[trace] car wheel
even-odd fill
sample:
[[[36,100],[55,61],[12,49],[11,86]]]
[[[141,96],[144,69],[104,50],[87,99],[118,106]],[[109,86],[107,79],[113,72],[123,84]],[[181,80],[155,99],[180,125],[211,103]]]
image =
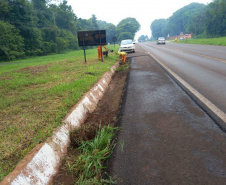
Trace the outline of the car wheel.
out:
[[[132,52],[135,53],[135,50]]]

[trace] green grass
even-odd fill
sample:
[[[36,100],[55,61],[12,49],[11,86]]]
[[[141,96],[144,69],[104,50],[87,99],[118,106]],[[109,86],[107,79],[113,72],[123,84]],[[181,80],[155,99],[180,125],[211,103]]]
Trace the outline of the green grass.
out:
[[[124,64],[119,66],[116,70],[116,71],[121,72],[125,71],[130,68],[130,66],[129,62],[128,62],[124,63]]]
[[[76,150],[80,153],[77,158],[67,158],[66,163],[67,169],[68,167],[69,172],[77,176],[77,180],[76,180],[75,184],[107,184],[105,183],[111,184],[115,184],[115,183],[110,177],[110,180],[106,180],[102,179],[101,174],[102,169],[104,169],[103,162],[105,160],[110,157],[111,154],[115,146],[116,145],[111,142],[115,134],[115,130],[118,130],[118,128],[113,128],[109,126],[104,126],[103,128],[99,127],[99,130],[98,130],[95,138],[91,140],[87,141],[82,141],[84,140],[79,141],[79,148]],[[72,138],[72,143],[73,141],[73,136]],[[78,141],[74,141],[77,142],[78,144]]]
[[[0,151],[0,182],[5,175],[13,170],[20,160],[33,148],[38,144],[45,141],[47,137],[51,136],[54,129],[61,124],[63,119],[69,111],[71,107],[79,101],[84,93],[88,91],[107,70],[108,72],[113,64],[120,59],[117,54],[118,49],[113,46],[109,46],[109,49],[114,49],[115,52],[111,53],[105,58],[104,62],[98,61],[97,49],[91,49],[86,51],[87,57],[87,63],[85,64],[82,50],[70,52],[63,54],[40,57],[29,58],[22,60],[18,60],[5,63],[1,63],[0,68]]]
[[[182,41],[178,40],[178,43],[182,43],[193,44],[208,45],[213,45],[226,46],[226,37],[222,37],[218,38],[214,38],[198,39],[187,39],[187,42],[186,39]]]

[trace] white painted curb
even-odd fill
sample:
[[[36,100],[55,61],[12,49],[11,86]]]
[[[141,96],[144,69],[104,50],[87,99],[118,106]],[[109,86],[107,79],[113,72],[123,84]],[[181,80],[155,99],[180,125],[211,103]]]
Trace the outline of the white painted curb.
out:
[[[61,159],[65,156],[67,152],[67,148],[70,143],[69,133],[73,130],[81,125],[85,121],[87,114],[93,111],[101,98],[102,98],[104,93],[107,88],[116,69],[120,65],[117,63],[112,67],[110,72],[106,72],[102,77],[83,97],[74,107],[70,113],[65,117],[64,124],[56,129],[52,137],[48,138],[46,142],[35,147],[16,167],[10,174],[6,176],[0,184],[3,185],[42,185],[51,184],[52,179],[54,175],[56,175],[60,165]]]

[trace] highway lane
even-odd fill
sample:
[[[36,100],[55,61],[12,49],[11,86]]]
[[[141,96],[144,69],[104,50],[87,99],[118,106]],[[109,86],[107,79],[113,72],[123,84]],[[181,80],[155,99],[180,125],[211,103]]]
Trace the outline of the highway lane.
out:
[[[157,185],[162,184],[181,184],[186,185],[203,184],[225,184],[226,180],[226,135],[204,111],[165,73],[147,53],[146,55],[144,50],[139,43],[136,47],[136,53],[128,54],[131,59],[131,66],[128,76],[125,94],[122,100],[122,107],[120,121],[118,124],[120,130],[117,136],[117,144],[111,157],[109,174],[111,177],[116,179],[118,185],[133,184],[153,184]]]
[[[168,43],[165,45],[157,45],[154,43],[139,43],[145,50],[155,56],[158,60],[162,61],[165,65],[178,75],[217,107],[226,113],[226,46],[210,46],[196,45],[184,44]]]

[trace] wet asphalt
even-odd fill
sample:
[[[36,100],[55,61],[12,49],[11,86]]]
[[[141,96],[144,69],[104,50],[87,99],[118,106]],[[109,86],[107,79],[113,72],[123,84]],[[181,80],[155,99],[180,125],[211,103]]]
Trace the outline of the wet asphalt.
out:
[[[137,45],[135,54],[129,54],[128,57],[132,57],[131,62],[131,69],[128,77],[126,93],[123,100],[120,125],[121,129],[117,138],[117,145],[110,160],[110,176],[117,179],[117,184],[122,185],[146,185],[153,184],[157,185],[168,184],[187,184],[194,185],[198,184],[202,185],[226,185],[226,135],[206,113],[199,107],[194,102],[164,71],[142,48]]]

